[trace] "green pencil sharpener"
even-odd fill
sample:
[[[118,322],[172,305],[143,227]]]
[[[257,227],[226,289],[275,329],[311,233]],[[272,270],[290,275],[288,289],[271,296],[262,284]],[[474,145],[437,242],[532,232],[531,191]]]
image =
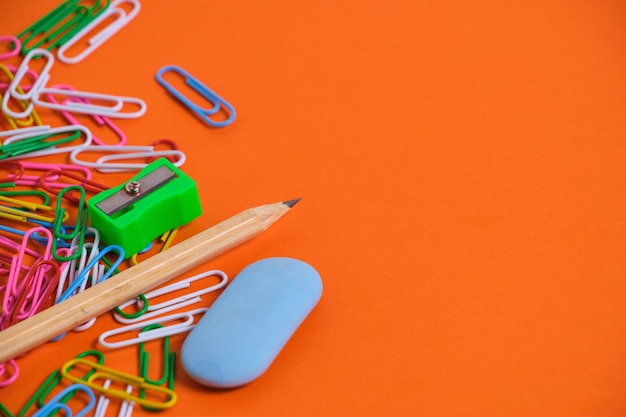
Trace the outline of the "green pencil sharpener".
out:
[[[98,230],[102,241],[110,245],[120,245],[124,251],[124,257],[128,258],[142,250],[154,239],[168,231],[188,223],[202,214],[199,196],[195,182],[165,158],[160,158],[146,166],[134,177],[125,183],[95,195],[87,201],[91,226]]]

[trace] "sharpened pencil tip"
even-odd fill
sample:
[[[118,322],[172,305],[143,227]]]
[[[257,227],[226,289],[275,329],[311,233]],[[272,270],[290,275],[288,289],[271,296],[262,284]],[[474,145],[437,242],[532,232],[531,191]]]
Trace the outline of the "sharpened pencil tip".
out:
[[[292,207],[296,204],[301,200],[301,198],[297,198],[287,201],[286,201],[282,203],[284,204],[291,208]]]

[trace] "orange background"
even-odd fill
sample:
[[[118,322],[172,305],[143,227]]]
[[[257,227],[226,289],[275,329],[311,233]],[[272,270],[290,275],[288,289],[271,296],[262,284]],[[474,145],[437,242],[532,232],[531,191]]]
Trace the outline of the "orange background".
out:
[[[205,214],[180,231],[180,240],[248,207],[298,197],[304,200],[262,236],[208,263],[204,269],[220,268],[233,277],[255,259],[286,255],[306,261],[319,271],[325,284],[322,299],[263,377],[244,387],[226,391],[209,390],[191,381],[179,366],[176,387],[180,403],[163,415],[268,416],[623,416],[626,412],[626,300],[624,241],[626,229],[626,24],[626,4],[619,1],[406,1],[224,2],[144,0],[138,17],[80,65],[55,65],[50,83],[70,83],[78,89],[141,97],[149,104],[145,117],[118,122],[133,144],[146,144],[161,137],[176,140],[189,157],[182,169],[198,182]],[[0,398],[11,411],[17,411],[47,374],[80,352],[95,347],[96,336],[114,322],[106,316],[91,329],[37,349],[19,361],[22,373],[17,383],[0,391]],[[239,115],[233,125],[219,130],[205,126],[155,82],[155,71],[167,64],[180,65],[234,105]],[[60,2],[55,0],[22,1],[4,0],[0,10],[0,33],[16,34]],[[133,372],[136,365],[136,348],[107,352],[106,364]],[[120,181],[98,176],[112,186]],[[177,350],[183,338],[173,339]],[[137,407],[135,415],[149,415]]]

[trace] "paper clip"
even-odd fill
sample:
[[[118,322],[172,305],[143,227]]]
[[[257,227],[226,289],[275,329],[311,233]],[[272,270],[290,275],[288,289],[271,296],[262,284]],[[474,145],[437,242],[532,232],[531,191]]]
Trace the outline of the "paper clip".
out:
[[[124,324],[130,324],[149,319],[173,310],[199,302],[202,295],[215,291],[224,287],[228,282],[228,277],[223,271],[215,270],[210,270],[176,282],[155,290],[146,293],[138,300],[131,300],[124,303],[114,310],[114,316],[117,321]],[[166,301],[156,304],[150,305],[149,300],[156,297],[168,294],[184,289],[190,288],[192,282],[205,278],[208,278],[216,276],[220,278],[220,282],[194,292],[176,297]],[[139,309],[145,313],[140,316],[133,316],[123,313],[122,310],[134,303],[137,303]]]
[[[156,77],[157,81],[167,90],[209,125],[215,127],[223,127],[232,123],[236,116],[235,109],[227,102],[187,72],[178,66],[170,65],[162,68],[157,72]],[[183,95],[170,84],[164,80],[163,74],[167,72],[173,72],[185,78],[185,83],[201,96],[211,103],[213,107],[205,109],[195,104],[188,98]],[[229,116],[224,120],[214,120],[209,117],[216,114],[221,111],[224,112]]]
[[[80,0],[67,0],[44,16],[16,36],[22,41],[22,53],[26,53],[35,48],[42,46],[49,50],[54,48],[60,46],[69,39],[78,31],[101,13],[109,4],[109,0],[105,1],[101,9],[101,0],[96,0],[91,8],[86,7],[79,4]]]
[[[156,147],[160,145],[164,145],[168,146],[170,150],[179,150],[179,148],[176,142],[172,140],[168,139],[159,139],[149,144],[149,146],[152,146],[156,151]],[[176,158],[172,156],[166,156],[165,158],[169,160],[169,161],[173,163],[176,162]],[[145,162],[150,163],[157,159],[155,158],[157,157],[149,157]]]
[[[79,185],[86,193],[96,194],[109,188],[104,185],[72,173],[69,171],[65,171],[58,169],[53,169],[44,173],[39,180],[39,185],[45,190],[52,194],[59,194],[59,188],[65,188],[72,185]],[[70,178],[77,181],[79,184],[63,184],[48,182],[48,179],[57,181],[62,177]],[[72,195],[66,195],[66,199],[78,203],[81,201]]]
[[[27,255],[35,257],[36,259],[51,260],[51,232],[43,227],[36,227],[30,229],[24,233],[19,250],[18,251],[15,260],[12,264],[12,268],[9,278],[7,291],[10,291],[10,296],[15,297],[19,296],[20,288],[23,283],[18,284],[18,275],[20,271],[24,270],[23,265],[25,264],[24,259]],[[42,254],[40,253],[29,250],[27,246],[30,238],[37,235],[38,233],[42,233],[48,237],[48,242]],[[8,310],[8,306],[3,303],[3,311]]]
[[[44,49],[34,49],[28,52],[24,58],[8,88],[8,93],[15,98],[22,100],[31,100],[34,94],[45,86],[50,77],[49,73],[51,68],[54,63],[54,56],[48,51]],[[39,73],[36,80],[27,93],[21,92],[17,89],[28,71],[30,62],[35,56],[43,56],[46,58],[46,62],[43,68]]]
[[[83,126],[79,125],[63,126],[42,130],[34,130],[7,138],[0,148],[0,159],[15,159],[18,155],[22,158],[28,158],[69,152],[80,147],[91,145],[92,137],[91,132]],[[83,141],[77,145],[56,147],[56,145],[66,143],[79,138],[84,137]],[[57,135],[74,131],[74,135],[69,137],[65,137],[47,142],[46,140]]]
[[[0,377],[2,378],[0,381],[0,388],[5,387],[11,384],[18,378],[19,374],[19,368],[14,360],[10,358],[10,360],[4,363],[0,363]],[[11,371],[8,370],[10,367]]]
[[[123,260],[124,253],[122,248],[116,245],[110,245],[101,250],[96,257],[89,261],[85,267],[57,300],[57,304],[71,297],[87,277],[91,269],[107,254],[112,251],[118,252],[118,257],[111,268],[108,269],[98,282],[101,282],[109,278],[117,267]]]
[[[56,110],[73,112],[127,119],[132,118],[137,118],[145,114],[147,107],[146,103],[142,100],[138,98],[123,96],[117,96],[108,94],[56,88],[43,88],[35,91],[32,97],[32,103],[39,106]],[[48,96],[53,95],[63,96],[68,99],[62,100],[49,101],[41,98],[42,95]],[[88,103],[90,99],[111,103],[110,105],[103,105]],[[131,111],[121,111],[128,105],[137,106],[139,110]],[[73,101],[70,99],[80,99],[83,101]]]
[[[85,236],[91,235],[95,236],[93,242],[88,243],[84,243],[79,259],[74,259],[69,262],[69,267],[65,269],[61,275],[57,291],[56,300],[59,300],[64,291],[66,279],[72,284],[78,279],[80,283],[78,290],[82,292],[90,281],[92,286],[101,281],[104,274],[104,266],[99,265],[96,261],[92,262],[94,258],[100,253],[99,246],[100,241],[97,229],[91,228],[87,228],[85,232]],[[78,251],[78,242],[76,237],[70,242],[70,252]],[[91,263],[93,267],[85,271],[86,264]],[[91,274],[91,280],[87,279],[90,272]],[[87,249],[91,249],[88,256]]]
[[[108,8],[94,20],[79,31],[63,45],[58,49],[57,56],[60,61],[69,64],[74,64],[80,62],[132,20],[136,17],[140,10],[140,5],[138,0],[114,0]],[[113,16],[117,18],[105,28],[89,39],[87,48],[77,55],[72,57],[67,56],[66,51],[74,45],[87,34],[97,27],[104,21]],[[132,10],[128,13],[118,5],[125,3],[132,4]]]
[[[190,330],[194,327],[194,315],[198,314],[202,314],[208,310],[208,308],[201,308],[193,310],[161,317],[157,319],[147,320],[113,329],[104,332],[99,336],[98,341],[102,346],[109,348],[115,348],[127,346],[145,341],[153,340],[186,332]],[[106,340],[108,338],[129,332],[140,330],[149,325],[156,324],[164,325],[166,323],[182,320],[180,319],[185,319],[182,323],[166,326],[160,328],[138,333],[136,338],[110,342]]]
[[[0,42],[8,42],[10,46],[8,50],[10,51],[0,55],[0,60],[10,58],[20,53],[21,47],[21,41],[17,38],[13,36],[0,36]],[[11,47],[14,49],[10,49]]]
[[[162,252],[168,249],[171,245],[180,227],[176,228],[168,231],[162,234],[159,239],[163,244],[159,252]],[[137,258],[139,253],[134,253],[130,258],[130,262],[131,266],[135,266],[139,263]],[[140,252],[144,253],[149,251],[145,249]]]
[[[104,394],[100,394],[96,408],[94,412],[94,417],[105,417],[106,411],[109,405],[110,401]],[[134,402],[127,400],[123,400],[118,413],[118,417],[131,417],[134,405]],[[132,394],[133,389],[133,385],[128,384],[126,390],[126,394]],[[111,380],[106,380],[103,384],[103,389],[109,389],[110,383],[111,385]]]
[[[8,90],[15,78],[14,73],[9,66],[0,64],[0,69],[7,77],[9,81],[9,84],[3,84],[2,87],[6,86],[6,90],[4,96],[0,94],[2,102],[2,112],[12,128],[15,129],[22,127],[32,126],[33,124],[40,125],[42,124],[40,119],[32,104],[24,100],[16,99],[22,108],[22,112],[15,112],[9,108],[9,103],[12,97]],[[32,90],[33,84],[23,88],[19,85],[15,87],[20,94],[24,94],[24,92]],[[26,74],[30,75],[34,79],[36,84],[38,74],[31,70],[27,69]],[[16,67],[15,72],[19,71]]]
[[[139,342],[139,375],[148,382],[154,385],[161,385],[167,382],[167,387],[172,390],[174,390],[176,353],[174,352],[170,352],[170,346],[169,335],[163,338],[162,360],[163,362],[161,367],[162,371],[162,375],[160,379],[156,380],[150,379],[148,375],[149,369],[150,353],[145,350],[145,342]],[[144,327],[141,332],[163,327],[159,324],[155,324]],[[140,398],[145,398],[145,394],[144,390],[140,390]],[[144,406],[143,408],[149,411],[158,411]]]
[[[18,67],[13,66],[8,64],[0,64],[0,70],[6,74],[9,81],[6,83],[0,83],[0,90],[8,90],[11,81],[14,77],[14,74],[18,71]],[[30,69],[28,69],[25,74],[31,77],[35,82],[39,75],[34,71]],[[32,84],[30,85],[20,86],[24,91],[28,91],[32,88]]]
[[[51,206],[12,198],[0,195],[0,203],[7,203],[17,207],[17,208],[0,205],[0,217],[11,219],[24,222],[28,221],[37,220],[49,223],[54,222],[53,218],[46,217],[42,215],[36,214],[36,210],[47,212],[55,212],[55,208]],[[31,193],[34,191],[24,191],[27,193]],[[63,220],[67,220],[67,216],[66,218]]]
[[[131,401],[141,405],[160,410],[168,408],[174,405],[177,399],[177,395],[174,391],[167,388],[154,385],[146,382],[143,378],[100,365],[84,359],[73,359],[64,364],[61,370],[62,376],[73,382],[83,384],[94,390],[109,396]],[[130,384],[139,389],[144,389],[152,398],[162,396],[163,401],[150,400],[133,395],[118,389],[103,388],[105,387],[95,382],[100,379],[104,380],[109,379],[113,381]],[[78,365],[86,366],[96,371],[85,380],[83,380],[71,374],[70,371]]]
[[[50,374],[40,386],[20,411],[17,417],[21,417],[27,414],[29,409],[35,404],[39,407],[43,407],[46,403],[46,399],[50,394],[59,384],[62,379],[61,370],[57,369]],[[76,358],[94,357],[98,364],[104,364],[104,355],[100,352],[96,350],[87,350],[77,355]],[[73,396],[73,394],[69,393],[62,398],[59,402],[67,403]],[[95,370],[90,371],[83,378],[87,378],[93,374]]]
[[[63,410],[65,415],[69,417],[81,417],[88,413],[95,405],[95,395],[91,389],[81,384],[77,383],[69,386],[59,393],[41,408],[32,415],[32,417],[45,417],[50,415],[51,413]],[[88,395],[89,401],[86,406],[74,415],[68,405],[61,401],[65,396],[71,394],[73,395],[80,390]]]
[[[11,159],[13,160],[0,161],[0,170],[5,169],[8,173],[6,178],[17,185],[35,187],[41,187],[41,176],[46,175],[45,186],[53,188],[65,188],[68,184],[56,182],[59,176],[47,175],[49,171],[54,170],[66,173],[70,172],[75,173],[80,173],[84,179],[91,180],[92,176],[91,172],[88,168],[67,164],[28,162],[29,161]],[[42,172],[38,175],[25,174],[28,171]]]
[[[53,222],[55,218],[47,217],[35,213],[36,210],[50,211],[54,211],[54,207],[24,201],[1,196],[0,197],[0,202],[8,203],[16,205],[21,208],[16,208],[0,205],[0,218],[3,218],[23,222],[30,220],[39,220],[45,222]]]
[[[54,239],[52,239],[52,252],[54,258],[60,261],[69,261],[77,258],[82,250],[84,239],[88,215],[85,200],[85,190],[79,186],[70,186],[63,189],[58,193],[57,198],[56,214],[54,224]],[[63,220],[66,210],[62,207],[63,203],[63,197],[66,193],[76,191],[80,193],[77,215],[74,231],[68,234],[61,230]],[[78,236],[79,242],[77,251],[68,256],[63,256],[57,253],[57,248],[58,244],[56,239],[69,240],[73,239]]]
[[[139,375],[148,382],[155,385],[161,385],[167,382],[173,381],[172,375],[173,371],[173,357],[175,353],[170,351],[170,347],[169,336],[165,336],[163,339],[163,350],[162,354],[163,358],[162,375],[160,379],[156,380],[150,379],[148,375],[150,354],[145,348],[145,342],[143,341],[139,343]],[[164,327],[160,324],[153,324],[143,328],[140,332],[148,331]],[[168,388],[173,389],[173,384],[170,384]]]
[[[23,127],[10,130],[0,131],[0,139],[6,137],[12,137],[23,133],[25,134],[36,133],[34,132],[40,133],[44,132],[50,129],[52,127],[48,125],[39,125],[35,126]]]
[[[0,417],[14,417],[12,413],[1,403],[0,404]]]
[[[114,160],[130,160],[140,158],[147,158],[163,156],[174,156],[178,158],[175,162],[171,162],[174,166],[179,167],[185,162],[186,158],[185,154],[181,151],[176,150],[156,151],[150,146],[126,146],[122,147],[116,146],[84,146],[74,149],[70,154],[70,159],[73,164],[93,168],[103,173],[132,171],[141,169],[147,166],[148,163],[119,162],[115,163],[107,162]],[[80,153],[95,152],[110,152],[119,152],[116,154],[108,154],[100,157],[94,162],[77,159]]]
[[[12,198],[11,197],[27,196],[31,196],[36,197],[41,199],[41,205],[49,206],[50,198],[48,194],[42,191],[38,190],[19,190],[15,191],[0,191],[0,196]]]
[[[96,115],[89,115],[94,121],[97,126],[106,126],[119,138],[119,142],[111,145],[114,145],[120,146],[126,144],[127,138],[123,131],[118,127],[107,117]],[[61,113],[64,118],[71,124],[77,125],[81,124],[70,112],[62,111]],[[94,144],[101,145],[108,145],[102,141],[92,132],[92,139]],[[74,88],[68,85],[56,85],[52,88],[56,88],[66,90],[75,90]],[[47,95],[47,100],[53,103],[59,104],[53,95]],[[85,104],[89,104],[89,100],[82,99],[74,99],[73,101],[81,102]]]
[[[15,301],[8,316],[7,327],[13,325],[19,321],[32,316],[40,310],[40,307],[44,302],[49,303],[58,283],[60,272],[58,264],[50,260],[38,260],[29,270],[23,280],[24,284],[19,295]],[[45,276],[38,277],[36,273],[41,267],[44,273],[52,271],[53,275],[51,277]],[[44,285],[44,277],[48,279]],[[28,294],[33,293],[30,298]]]

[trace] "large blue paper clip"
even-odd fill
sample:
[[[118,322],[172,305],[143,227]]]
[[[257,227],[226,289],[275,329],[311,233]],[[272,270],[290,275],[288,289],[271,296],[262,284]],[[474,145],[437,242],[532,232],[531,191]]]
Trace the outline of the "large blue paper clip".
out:
[[[210,125],[214,127],[223,127],[232,123],[236,116],[235,109],[227,102],[183,69],[177,66],[170,65],[162,68],[156,73],[156,78],[159,83],[203,120]],[[163,74],[167,72],[174,72],[186,79],[185,83],[200,95],[212,104],[213,108],[205,109],[199,106],[183,95],[170,84],[163,79]],[[220,110],[228,115],[227,119],[223,120],[215,120],[209,117],[214,115],[220,111]]]

